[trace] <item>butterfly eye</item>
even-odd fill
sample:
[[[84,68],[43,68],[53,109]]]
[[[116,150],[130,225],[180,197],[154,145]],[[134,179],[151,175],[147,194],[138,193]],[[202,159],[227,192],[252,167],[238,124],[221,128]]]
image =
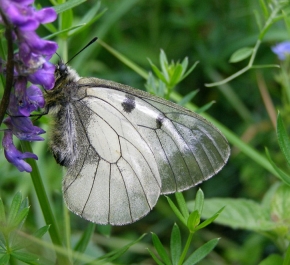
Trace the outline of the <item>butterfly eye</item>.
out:
[[[61,63],[59,65],[59,70],[61,73],[65,73],[67,70],[67,66],[65,64]]]

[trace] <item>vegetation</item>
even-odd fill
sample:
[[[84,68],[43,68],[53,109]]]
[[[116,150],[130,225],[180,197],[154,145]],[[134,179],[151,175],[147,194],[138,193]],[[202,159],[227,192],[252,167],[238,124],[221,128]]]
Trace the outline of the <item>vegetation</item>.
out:
[[[290,57],[286,52],[285,60],[279,60],[271,47],[290,39],[290,1],[280,0],[243,0],[215,1],[165,0],[145,1],[141,0],[99,1],[72,0],[64,3],[60,0],[36,0],[36,7],[54,6],[59,15],[58,20],[39,29],[38,34],[54,40],[59,44],[58,52],[65,62],[96,36],[100,39],[69,63],[82,76],[92,76],[111,80],[155,93],[199,112],[219,128],[231,144],[232,152],[230,159],[224,169],[211,179],[183,193],[160,198],[155,208],[148,216],[133,224],[121,227],[94,225],[69,212],[63,202],[61,187],[63,169],[57,165],[44,142],[32,143],[33,152],[39,157],[38,162],[32,161],[32,175],[20,172],[6,161],[4,155],[0,155],[0,264],[55,264],[56,257],[63,264],[196,264],[223,265],[227,264],[254,265],[290,264],[290,169],[289,115],[290,109]],[[35,123],[48,132],[51,126],[50,116],[44,116]],[[1,57],[7,47],[1,30]],[[26,142],[21,142],[22,149],[27,151],[31,148]],[[54,63],[59,59],[54,55]]]

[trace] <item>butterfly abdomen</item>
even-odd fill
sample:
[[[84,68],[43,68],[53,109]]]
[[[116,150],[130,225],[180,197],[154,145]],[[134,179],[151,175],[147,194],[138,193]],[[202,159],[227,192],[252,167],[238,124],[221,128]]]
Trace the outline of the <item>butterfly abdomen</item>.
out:
[[[50,147],[53,154],[57,162],[61,165],[67,167],[73,163],[77,159],[78,155],[78,151],[76,137],[77,139],[77,134],[75,126],[75,115],[72,104],[68,104],[65,106],[60,108],[56,115],[54,120],[55,124],[54,126],[54,130],[51,136],[50,143]]]

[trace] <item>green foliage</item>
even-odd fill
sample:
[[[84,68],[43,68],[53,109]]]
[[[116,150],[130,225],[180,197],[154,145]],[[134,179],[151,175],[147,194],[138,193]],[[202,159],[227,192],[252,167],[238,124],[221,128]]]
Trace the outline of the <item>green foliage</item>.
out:
[[[243,48],[241,48],[235,52],[234,52],[230,58],[229,62],[232,63],[240,62],[241,61],[249,57],[250,57],[253,52],[253,48],[245,47]]]
[[[160,61],[161,70],[156,66],[149,60],[151,67],[157,78],[156,80],[150,72],[147,80],[147,84],[145,86],[148,92],[155,94],[166,99],[170,99],[170,95],[174,87],[179,83],[194,70],[198,62],[197,62],[187,71],[188,63],[188,57],[184,58],[181,63],[172,61],[169,64],[165,52],[161,49],[159,61]],[[191,94],[191,96],[188,96],[189,98],[194,96],[196,94]]]
[[[156,251],[159,255],[160,259],[156,256],[154,252],[149,249],[148,250],[154,260],[157,264],[176,265],[183,265],[181,264],[191,265],[195,264],[201,260],[209,254],[217,244],[219,240],[218,238],[210,240],[190,254],[190,255],[185,261],[194,233],[197,231],[204,228],[214,221],[219,215],[223,209],[222,208],[212,216],[200,224],[200,217],[202,213],[203,209],[204,201],[204,194],[200,188],[196,194],[196,198],[195,202],[194,207],[189,207],[195,209],[190,213],[189,213],[186,202],[182,194],[178,192],[174,194],[178,205],[177,207],[172,200],[167,196],[167,200],[171,208],[182,224],[186,226],[188,230],[189,235],[186,243],[182,251],[182,240],[180,230],[177,224],[174,224],[171,234],[170,245],[170,257],[167,253],[165,248],[156,234],[152,233],[152,241]]]
[[[28,200],[27,198],[23,200],[20,191],[14,196],[9,209],[6,212],[3,202],[0,197],[0,264],[2,265],[9,264],[9,261],[15,259],[23,262],[27,264],[40,264],[38,256],[30,252],[23,252],[33,243],[26,239],[25,238],[25,234],[22,233],[21,230],[27,217],[29,211]],[[34,237],[41,238],[48,230],[50,226],[44,226],[38,230],[34,233]]]
[[[168,198],[171,211],[162,198],[149,216],[132,225],[118,228],[91,225],[69,213],[62,203],[61,186],[62,170],[47,151],[47,145],[43,143],[34,144],[33,149],[39,157],[37,163],[39,174],[30,178],[29,174],[16,172],[5,160],[4,155],[0,157],[1,176],[0,181],[0,193],[3,201],[15,204],[9,210],[0,202],[0,224],[0,230],[6,230],[12,252],[7,252],[2,233],[0,241],[0,264],[19,264],[28,263],[55,264],[56,257],[62,261],[58,264],[104,264],[108,263],[131,264],[153,263],[162,264],[178,264],[182,256],[184,264],[239,264],[243,265],[270,264],[289,264],[290,257],[289,238],[289,158],[290,66],[289,59],[279,62],[270,49],[274,44],[290,39],[289,1],[280,0],[238,1],[234,0],[208,1],[201,2],[168,0],[156,1],[133,0],[115,1],[50,0],[59,15],[58,21],[39,29],[39,35],[58,41],[60,54],[66,62],[95,36],[99,37],[98,44],[83,52],[70,63],[82,76],[95,76],[142,88],[146,87],[151,93],[170,99],[192,110],[197,110],[220,129],[232,145],[232,157],[224,169],[217,176],[201,185],[206,197],[199,191],[193,204],[192,190],[183,192],[184,196],[177,194],[175,203]],[[27,205],[19,206],[19,197],[14,203],[14,196],[20,189],[32,204],[27,217]],[[7,45],[1,28],[0,55],[4,59]],[[38,122],[42,123],[41,127],[48,131],[49,118],[43,117]],[[47,6],[49,1],[37,0],[35,5]],[[140,237],[145,232],[151,232],[153,244],[148,236]],[[277,108],[280,112],[275,125],[275,120]],[[217,237],[221,239],[216,250]],[[190,72],[196,65],[195,60],[200,62],[194,70]],[[206,226],[215,221],[215,226]],[[172,210],[177,217],[171,216]],[[207,89],[204,84],[213,87]]]

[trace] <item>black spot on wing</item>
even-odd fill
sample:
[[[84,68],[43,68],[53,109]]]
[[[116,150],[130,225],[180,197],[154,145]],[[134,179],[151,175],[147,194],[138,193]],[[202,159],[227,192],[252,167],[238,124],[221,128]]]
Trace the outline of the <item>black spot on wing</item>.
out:
[[[126,94],[125,97],[126,97],[122,104],[121,104],[123,108],[123,109],[126,113],[130,113],[134,110],[136,106],[135,97],[129,94]]]
[[[157,118],[156,119],[156,123],[157,129],[160,129],[165,119],[164,115],[163,114],[159,114]]]

